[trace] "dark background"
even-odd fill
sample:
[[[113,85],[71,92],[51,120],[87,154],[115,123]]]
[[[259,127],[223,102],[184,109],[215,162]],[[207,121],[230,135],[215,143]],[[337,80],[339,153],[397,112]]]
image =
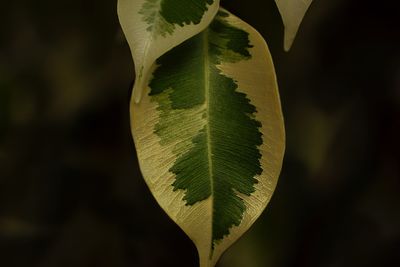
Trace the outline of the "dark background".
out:
[[[137,266],[141,267],[198,266],[197,254],[194,245],[157,205],[146,186],[139,171],[129,127],[129,104],[133,67],[129,50],[119,26],[116,13],[116,1],[70,0],[1,1],[0,17],[0,267],[114,267]],[[287,150],[279,183],[269,207],[246,235],[229,250],[220,261],[218,267],[321,266],[335,267],[382,266],[400,266],[400,167],[399,156],[400,140],[400,50],[399,14],[395,1],[377,1],[315,0],[307,14],[291,51],[286,53],[282,51],[283,27],[273,0],[222,1],[227,8],[258,29],[268,42],[275,61],[287,131]]]

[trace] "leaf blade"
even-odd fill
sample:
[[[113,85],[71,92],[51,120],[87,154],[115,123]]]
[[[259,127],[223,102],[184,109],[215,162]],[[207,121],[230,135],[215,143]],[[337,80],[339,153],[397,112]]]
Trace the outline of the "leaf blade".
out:
[[[206,31],[182,44],[157,60],[158,67],[153,70],[153,76],[142,102],[137,104],[133,100],[131,106],[132,129],[141,168],[145,179],[157,201],[172,219],[185,231],[198,247],[201,266],[213,266],[225,249],[244,233],[258,217],[269,201],[277,181],[281,166],[284,148],[284,133],[283,122],[275,75],[270,54],[264,40],[254,29],[229,13],[222,11]]]

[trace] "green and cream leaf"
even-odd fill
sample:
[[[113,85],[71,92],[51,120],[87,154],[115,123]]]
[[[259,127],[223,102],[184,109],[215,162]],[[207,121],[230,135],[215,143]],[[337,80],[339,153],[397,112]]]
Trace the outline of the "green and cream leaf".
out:
[[[174,47],[205,29],[212,20],[218,10],[219,4],[219,0],[118,0],[118,14],[121,26],[131,49],[135,64],[135,73],[136,78],[133,93],[136,102],[140,102],[142,91],[148,81],[148,73],[155,60]]]
[[[294,40],[302,20],[303,20],[304,16],[312,2],[312,0],[275,0],[276,3],[282,18],[283,23],[285,28],[284,41],[284,48],[287,52],[289,50]]]
[[[264,39],[250,26],[225,10],[221,10],[207,29],[173,49],[157,60],[157,64],[153,66],[151,78],[140,102],[131,101],[131,125],[141,170],[151,191],[160,205],[194,242],[198,249],[201,267],[214,266],[222,253],[248,229],[259,216],[268,203],[275,188],[280,171],[284,152],[284,126],[273,63]]]

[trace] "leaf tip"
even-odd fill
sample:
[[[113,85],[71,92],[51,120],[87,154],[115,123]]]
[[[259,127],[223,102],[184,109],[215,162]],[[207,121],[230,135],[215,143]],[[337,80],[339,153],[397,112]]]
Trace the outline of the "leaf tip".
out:
[[[135,104],[141,103],[140,102],[140,101],[142,97],[142,93],[140,87],[139,88],[136,86],[134,86],[133,91],[133,100]]]
[[[294,41],[297,34],[297,30],[295,31],[290,31],[286,29],[285,28],[284,38],[284,42],[283,47],[284,45],[284,51],[288,53],[292,46]]]

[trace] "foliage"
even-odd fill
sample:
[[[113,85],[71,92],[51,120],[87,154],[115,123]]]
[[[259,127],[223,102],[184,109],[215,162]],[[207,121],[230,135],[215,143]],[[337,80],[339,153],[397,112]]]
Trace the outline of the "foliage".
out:
[[[129,109],[133,64],[116,15],[116,1],[83,1],[79,0],[5,1],[0,11],[2,15],[0,52],[0,226],[1,266],[84,267],[160,267],[197,266],[196,248],[177,225],[160,209],[142,178],[129,129]],[[400,224],[399,147],[400,126],[399,64],[400,60],[397,2],[389,1],[381,5],[369,0],[360,5],[358,1],[314,1],[289,53],[285,53],[281,47],[283,25],[274,1],[240,1],[224,0],[222,5],[255,27],[268,41],[278,78],[287,135],[284,164],[275,193],[267,209],[239,241],[230,247],[218,263],[217,267],[352,266],[400,266],[398,246]]]
[[[131,49],[135,65],[136,78],[131,105],[131,119],[132,131],[143,176],[159,204],[167,213],[187,234],[197,246],[201,266],[214,266],[222,253],[247,230],[260,215],[268,203],[275,188],[282,164],[284,149],[284,127],[273,64],[266,43],[256,30],[222,8],[215,14],[220,1],[208,0],[197,1],[177,0],[120,0],[118,7],[119,18]],[[285,49],[289,48],[302,18],[309,4],[299,7],[299,1],[277,1],[285,26]]]

